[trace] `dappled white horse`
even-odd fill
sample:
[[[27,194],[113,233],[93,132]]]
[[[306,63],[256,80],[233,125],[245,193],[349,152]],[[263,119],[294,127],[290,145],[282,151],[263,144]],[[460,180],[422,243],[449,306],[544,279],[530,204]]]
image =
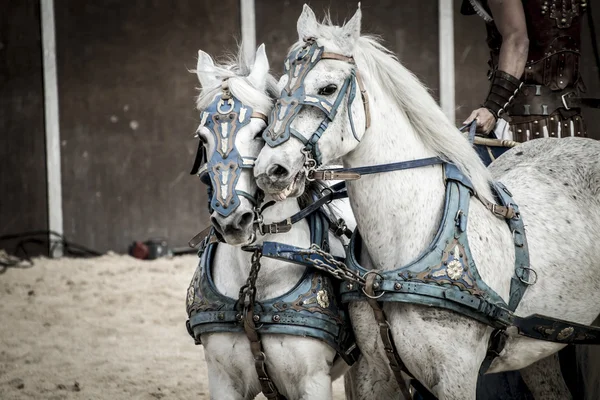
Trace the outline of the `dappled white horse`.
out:
[[[532,280],[537,276],[537,282],[528,288],[516,310],[517,317],[539,314],[589,325],[600,313],[600,262],[596,251],[600,235],[600,143],[587,139],[537,139],[510,150],[486,170],[469,144],[446,117],[421,83],[373,38],[360,35],[361,10],[343,27],[320,24],[306,5],[298,22],[299,43],[292,49],[296,50],[312,41],[323,47],[322,59],[313,64],[303,80],[303,100],[315,107],[303,107],[291,121],[290,141],[280,135],[288,121],[272,120],[269,146],[265,146],[256,161],[254,172],[260,187],[268,193],[295,196],[303,189],[297,183],[314,164],[313,159],[325,164],[340,157],[345,167],[359,167],[434,157],[453,163],[469,179],[479,197],[492,200],[491,179],[502,181],[512,193],[526,227]],[[369,175],[348,183],[348,190],[363,242],[361,265],[381,271],[393,270],[418,258],[432,242],[442,219],[446,186],[442,165],[435,164],[426,167]],[[385,303],[384,307],[397,350],[409,370],[440,399],[474,399],[479,368],[485,356],[492,328],[471,318],[439,308],[411,304]],[[471,254],[483,281],[507,303],[511,281],[515,271],[515,242],[505,220],[496,216],[477,198],[468,199],[469,215],[466,231]],[[352,304],[351,315],[358,343],[368,367],[363,368],[359,390],[376,398],[392,398],[395,386],[371,309],[364,302]],[[488,372],[522,369],[560,350],[565,345],[526,338],[508,328],[508,339],[501,353],[492,362]],[[287,107],[298,106],[292,101],[282,105],[274,114],[287,118]],[[448,276],[458,277],[462,269],[448,270]],[[298,86],[283,79],[281,85]],[[308,63],[318,59],[310,53]],[[551,387],[553,383],[549,378],[545,385]],[[361,82],[365,93],[360,96]]]
[[[259,117],[270,112],[275,81],[268,73],[269,67],[264,45],[257,49],[254,65],[250,68],[240,57],[230,65],[217,66],[208,54],[200,51],[196,73],[203,89],[196,103],[203,119],[197,133],[204,144],[209,169],[215,168],[217,181],[213,180],[213,189],[219,194],[211,199],[213,211],[211,219],[215,230],[229,244],[210,245],[201,259],[204,267],[197,270],[188,293],[188,312],[193,309],[190,321],[193,329],[203,344],[208,370],[211,399],[251,399],[262,392],[248,338],[244,332],[234,328],[230,322],[224,329],[221,320],[227,322],[227,300],[219,297],[224,306],[210,304],[216,297],[206,279],[202,279],[203,274],[212,278],[213,287],[222,295],[237,300],[241,286],[246,285],[252,264],[252,253],[242,250],[243,245],[273,241],[308,248],[311,244],[311,231],[306,218],[294,224],[289,232],[255,237],[255,209],[257,187],[251,170],[252,162],[264,144],[261,134],[267,123]],[[347,371],[348,366],[328,343],[297,331],[295,335],[268,332],[276,327],[261,319],[256,325],[264,323],[266,332],[259,328],[268,373],[280,393],[288,399],[332,399],[332,381]],[[309,273],[305,266],[263,257],[256,285],[256,300],[259,305],[280,296],[283,302],[307,276],[315,276],[314,286],[322,289],[304,297],[304,304],[309,304],[313,313],[320,315],[325,322],[331,323],[322,313],[330,309],[335,301],[325,289],[320,278]],[[266,208],[263,213],[264,223],[277,222],[293,215],[300,210],[297,199],[290,199]],[[229,166],[231,185],[217,171],[221,166],[212,162],[211,157],[219,157],[220,146],[239,153],[234,165]],[[234,193],[239,194],[239,203],[231,213],[216,211],[226,203],[218,203]],[[335,201],[352,229],[355,224],[348,202]],[[333,253],[343,257],[344,251],[342,242],[332,235],[329,239]],[[215,136],[209,128],[208,119],[227,121],[220,125],[222,137]],[[217,105],[218,112],[211,114],[207,111],[215,101],[223,98],[225,90],[232,99],[232,104],[226,99]],[[230,119],[229,106],[236,107],[237,102],[242,103],[239,112]],[[213,322],[218,325],[200,324],[213,315],[217,317]],[[236,170],[239,162],[248,163],[251,168]],[[307,316],[297,312],[300,321]],[[239,172],[235,181],[231,171]],[[281,324],[287,314],[281,312]],[[276,314],[271,317],[273,321],[280,316]],[[205,318],[202,322],[193,318]]]

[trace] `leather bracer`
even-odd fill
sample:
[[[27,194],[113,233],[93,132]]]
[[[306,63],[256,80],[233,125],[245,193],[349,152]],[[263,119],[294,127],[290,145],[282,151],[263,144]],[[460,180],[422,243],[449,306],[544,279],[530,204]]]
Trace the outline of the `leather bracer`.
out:
[[[491,87],[483,106],[489,110],[496,118],[500,117],[511,103],[521,87],[522,83],[519,79],[505,72],[496,69],[491,79]]]

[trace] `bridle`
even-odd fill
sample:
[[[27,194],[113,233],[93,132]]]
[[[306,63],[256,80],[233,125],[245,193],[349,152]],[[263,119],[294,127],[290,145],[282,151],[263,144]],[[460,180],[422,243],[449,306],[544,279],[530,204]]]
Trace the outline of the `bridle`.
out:
[[[217,212],[224,217],[228,216],[240,205],[240,196],[245,197],[256,207],[259,202],[259,191],[253,195],[235,188],[243,169],[253,169],[256,158],[241,155],[235,145],[236,137],[241,128],[249,124],[252,118],[258,118],[268,122],[266,115],[255,111],[232,95],[229,89],[228,80],[224,79],[221,85],[222,91],[220,95],[216,96],[212,103],[201,112],[201,126],[205,126],[213,135],[215,148],[208,158],[207,149],[204,143],[200,140],[194,164],[190,174],[199,176],[202,182],[209,186],[209,209]]]
[[[305,169],[314,170],[322,164],[322,157],[318,146],[318,142],[330,123],[335,117],[339,107],[346,95],[348,96],[347,101],[348,114],[352,131],[355,139],[360,141],[356,133],[351,112],[351,106],[356,94],[356,87],[359,87],[365,111],[365,129],[369,129],[370,123],[369,101],[362,80],[353,58],[335,53],[325,52],[323,47],[319,46],[314,38],[305,39],[305,44],[289,55],[284,64],[284,72],[288,77],[288,81],[274,107],[271,113],[271,122],[263,134],[264,141],[271,147],[275,147],[294,137],[305,145],[302,151],[305,157]],[[346,78],[333,103],[322,95],[306,95],[304,81],[307,75],[319,61],[328,59],[346,62],[355,66],[352,70],[350,75]],[[316,107],[326,115],[308,140],[299,132],[292,128],[291,124],[304,106]]]

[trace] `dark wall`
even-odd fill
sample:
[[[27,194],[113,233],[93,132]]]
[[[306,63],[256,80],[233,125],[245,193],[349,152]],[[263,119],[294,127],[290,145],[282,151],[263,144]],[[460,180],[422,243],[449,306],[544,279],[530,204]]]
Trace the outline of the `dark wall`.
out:
[[[437,2],[430,1],[410,0],[397,1],[393,0],[381,0],[376,2],[362,2],[362,32],[382,35],[385,46],[397,54],[401,62],[415,73],[429,87],[433,90],[436,96],[439,89],[438,56],[438,23]],[[303,4],[308,2],[319,20],[325,16],[325,11],[329,10],[334,23],[340,23],[351,18],[356,11],[357,1],[353,0],[330,1],[326,0],[256,0],[256,11],[257,43],[266,43],[272,71],[278,76],[282,73],[284,59],[289,47],[298,40],[296,22],[301,13]]]
[[[586,15],[582,35],[582,50],[581,73],[584,81],[587,87],[587,92],[585,96],[600,98],[600,74],[593,55],[590,26]],[[600,140],[600,109],[584,109],[583,113],[588,129],[588,134],[593,138]],[[592,15],[598,43],[600,41],[600,2],[594,2],[592,10]]]
[[[187,69],[195,68],[198,48],[217,56],[236,48],[235,36],[239,36],[239,2],[235,0],[220,0],[217,7],[214,2],[191,0],[180,1],[108,0],[100,2],[89,0],[55,0],[62,156],[63,206],[65,234],[78,242],[100,251],[124,251],[132,240],[160,236],[168,238],[171,245],[182,246],[208,223],[205,190],[198,180],[189,175],[198,140],[191,138],[200,121],[193,101],[198,84],[195,74],[188,73]]]
[[[485,41],[486,35],[485,23],[479,16],[464,16],[460,14],[460,5],[463,0],[454,0],[455,80],[456,124],[460,125],[469,115],[473,109],[478,108],[485,98],[489,89],[489,83],[487,79],[489,51]]]
[[[460,14],[460,5],[463,0],[454,0],[455,52],[456,101],[457,109],[456,113],[457,125],[461,123],[469,114],[483,102],[489,89],[487,78],[489,52],[485,41],[486,33],[484,21],[479,16],[464,16]],[[582,32],[582,51],[581,72],[583,79],[589,91],[584,95],[591,97],[600,97],[600,81],[592,50],[591,34],[586,14]],[[600,110],[584,109],[583,113],[587,124],[590,137],[600,139]],[[600,35],[600,4],[593,4],[593,17],[596,27],[596,35]]]
[[[47,206],[45,154],[43,79],[39,1],[32,0],[0,1],[0,206],[0,235],[47,229]],[[6,242],[2,241],[0,247],[12,251],[15,242]],[[46,248],[31,248],[32,253],[47,252]]]

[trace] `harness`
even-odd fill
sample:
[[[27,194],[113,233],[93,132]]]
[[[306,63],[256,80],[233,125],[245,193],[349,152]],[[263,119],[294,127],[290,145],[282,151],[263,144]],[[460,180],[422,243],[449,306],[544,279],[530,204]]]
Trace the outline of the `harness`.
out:
[[[269,125],[263,133],[263,138],[269,146],[276,147],[293,137],[300,141],[304,146],[303,152],[310,167],[315,168],[321,165],[321,153],[318,146],[318,142],[330,123],[334,119],[345,96],[348,95],[347,101],[348,113],[354,138],[359,141],[351,114],[351,106],[356,94],[356,87],[359,87],[365,109],[366,121],[366,130],[370,124],[370,118],[368,98],[359,72],[354,66],[350,75],[346,78],[333,103],[324,96],[318,95],[306,95],[304,85],[304,81],[308,73],[319,61],[328,59],[346,62],[355,66],[354,58],[338,54],[324,51],[324,48],[318,45],[315,39],[311,38],[306,40],[304,45],[289,55],[284,64],[284,72],[288,78],[287,84],[282,91],[271,113]],[[299,132],[290,126],[293,121],[304,106],[314,107],[322,111],[325,116],[318,127],[308,140]]]
[[[523,221],[509,191],[501,183],[495,182],[492,188],[498,203],[487,200],[475,191],[472,184],[456,167],[438,157],[366,167],[315,170],[322,162],[318,141],[336,114],[344,95],[348,94],[348,106],[354,95],[354,78],[359,83],[369,128],[369,112],[367,96],[355,67],[332,104],[321,96],[305,94],[304,81],[309,71],[322,59],[336,59],[354,64],[353,58],[325,52],[313,39],[308,39],[303,47],[291,53],[285,63],[285,72],[288,76],[288,82],[271,115],[271,122],[262,136],[270,147],[276,147],[293,136],[304,144],[306,179],[341,180],[359,179],[361,175],[415,168],[438,164],[444,165],[446,192],[443,217],[434,239],[426,251],[411,264],[389,271],[367,270],[358,263],[356,255],[361,238],[356,230],[348,249],[346,264],[327,258],[325,263],[314,262],[313,266],[347,282],[341,287],[342,302],[367,300],[377,321],[390,366],[404,395],[410,399],[401,371],[414,378],[412,384],[426,398],[436,398],[431,392],[416,380],[402,361],[395,347],[387,319],[382,307],[382,302],[400,302],[433,306],[461,313],[495,328],[488,344],[488,351],[479,373],[484,373],[503,349],[507,338],[505,330],[514,325],[520,334],[531,338],[562,343],[600,344],[600,329],[536,314],[524,318],[513,314],[528,286],[536,283],[537,275],[529,266],[529,256]],[[482,280],[471,255],[466,231],[470,200],[473,195],[496,216],[505,219],[513,235],[515,248],[515,271],[511,281],[508,304]],[[303,106],[318,107],[326,116],[308,140],[300,133],[291,128],[291,123]],[[348,112],[353,136],[358,140],[350,112]],[[323,255],[323,250],[312,247],[310,254]],[[472,123],[469,138],[473,142],[476,126]]]
[[[329,344],[347,364],[352,365],[361,353],[355,344],[346,306],[339,301],[339,282],[313,268],[307,268],[298,283],[286,293],[276,298],[260,302],[256,301],[256,282],[260,269],[260,259],[264,250],[269,254],[274,252],[295,263],[308,266],[320,257],[305,257],[299,253],[306,249],[290,250],[285,244],[274,242],[265,242],[261,245],[246,249],[253,252],[251,270],[246,284],[241,288],[238,299],[229,298],[218,291],[213,282],[211,268],[218,241],[212,241],[217,235],[214,229],[207,229],[195,236],[190,242],[191,248],[200,245],[200,262],[188,289],[186,302],[189,319],[186,324],[189,333],[194,339],[196,344],[201,344],[201,336],[208,333],[223,332],[244,332],[248,338],[262,392],[269,399],[284,400],[267,371],[266,358],[260,339],[262,333],[284,334],[315,338]],[[328,234],[330,227],[334,227],[337,233],[351,236],[342,219],[334,223],[320,207],[337,197],[322,196],[305,209],[283,221],[271,224],[263,224],[261,212],[269,203],[259,206],[263,192],[258,192],[254,195],[235,189],[242,170],[254,168],[255,158],[241,155],[235,145],[236,136],[240,129],[249,123],[251,118],[260,118],[266,121],[266,117],[244,105],[230,93],[226,79],[222,81],[222,92],[201,114],[201,124],[211,132],[215,143],[215,149],[208,159],[206,145],[200,141],[191,174],[197,174],[208,187],[209,211],[215,211],[224,216],[230,215],[240,204],[240,196],[246,197],[254,206],[257,213],[257,230],[263,234],[289,231],[295,222],[306,218],[309,224],[312,243],[329,251]]]
[[[201,112],[201,125],[206,127],[211,133],[214,139],[215,148],[208,158],[205,144],[200,139],[194,163],[190,174],[199,176],[202,182],[209,186],[209,209],[214,210],[225,217],[231,214],[240,204],[240,196],[247,198],[255,207],[258,203],[258,194],[251,194],[235,188],[243,169],[253,169],[256,158],[241,155],[235,145],[236,136],[240,129],[250,123],[251,118],[259,118],[267,122],[265,114],[253,111],[251,107],[245,105],[230,93],[226,78],[222,83],[222,93],[216,96],[211,104]]]
[[[208,333],[225,332],[246,333],[250,339],[256,366],[263,392],[267,398],[283,399],[266,371],[266,356],[262,350],[259,334],[284,334],[318,339],[330,345],[345,362],[351,365],[356,361],[359,351],[354,342],[354,337],[348,316],[347,307],[339,301],[339,282],[312,268],[307,268],[299,282],[288,292],[275,298],[262,301],[251,301],[252,305],[241,304],[239,300],[225,296],[218,291],[212,278],[211,266],[218,243],[209,243],[211,238],[207,236],[199,252],[200,262],[187,291],[188,331],[197,344],[201,344],[201,336]],[[328,217],[319,211],[307,216],[311,234],[311,242],[328,249]],[[286,252],[287,245],[275,242],[265,242],[254,251],[282,254],[287,255],[283,258],[302,265],[312,266],[311,262],[294,251]],[[251,331],[252,337],[248,333],[248,318],[252,327]]]

